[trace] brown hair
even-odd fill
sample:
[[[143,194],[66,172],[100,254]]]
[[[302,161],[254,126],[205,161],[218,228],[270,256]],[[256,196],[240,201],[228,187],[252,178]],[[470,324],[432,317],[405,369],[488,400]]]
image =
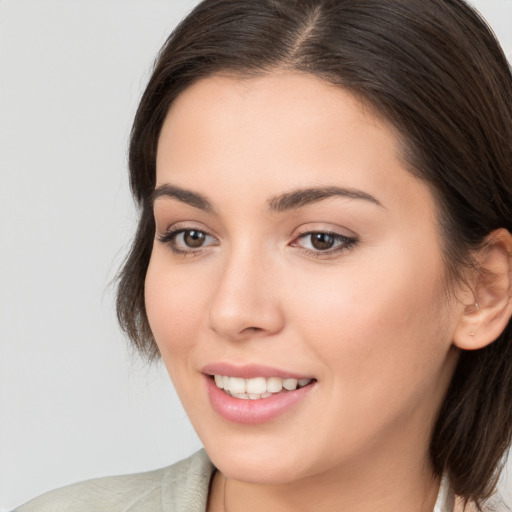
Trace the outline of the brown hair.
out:
[[[512,231],[512,74],[502,50],[484,20],[461,0],[204,0],[172,33],[158,56],[151,78],[140,103],[132,130],[129,158],[131,189],[142,212],[137,232],[119,279],[117,303],[119,323],[138,349],[151,359],[159,356],[145,312],[144,283],[155,231],[151,199],[156,179],[155,166],[157,142],[162,125],[173,99],[198,79],[220,72],[233,72],[241,75],[264,74],[278,67],[310,73],[351,91],[396,127],[402,138],[403,151],[411,172],[430,185],[437,199],[446,265],[450,275],[459,280],[472,255],[491,231],[502,227]],[[480,350],[462,352],[453,379],[442,404],[431,438],[431,459],[436,475],[447,471],[455,493],[480,504],[495,488],[502,459],[512,438],[512,329],[511,322],[495,342]]]

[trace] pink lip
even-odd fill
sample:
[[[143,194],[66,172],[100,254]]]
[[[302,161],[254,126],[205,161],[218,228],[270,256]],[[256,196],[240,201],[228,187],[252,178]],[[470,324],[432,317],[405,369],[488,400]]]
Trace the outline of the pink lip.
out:
[[[206,365],[201,371],[207,375],[221,375],[248,379],[250,378],[263,377],[268,378],[272,377],[289,378],[293,378],[298,380],[308,378],[314,378],[311,376],[298,374],[275,368],[273,368],[261,365],[248,365],[238,366],[227,363],[218,362]]]
[[[291,391],[277,393],[269,397],[254,400],[248,399],[241,399],[233,397],[217,387],[211,375],[225,375],[243,378],[266,377],[276,376],[283,378],[287,377],[300,379],[308,377],[260,366],[252,366],[234,367],[228,364],[215,364],[206,366],[203,370],[205,381],[210,402],[214,411],[227,420],[234,423],[252,425],[268,422],[290,410],[309,395],[316,386],[316,380],[304,387]]]

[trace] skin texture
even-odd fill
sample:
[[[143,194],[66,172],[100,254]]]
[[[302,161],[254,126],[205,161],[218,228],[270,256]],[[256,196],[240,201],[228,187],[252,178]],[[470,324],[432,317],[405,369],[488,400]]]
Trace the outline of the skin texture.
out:
[[[447,294],[434,199],[428,187],[410,174],[401,159],[397,134],[347,92],[308,75],[277,72],[259,78],[209,77],[188,88],[173,104],[162,129],[157,154],[157,187],[169,184],[206,196],[215,211],[206,211],[174,198],[158,197],[154,206],[157,233],[146,280],[146,304],[149,321],[164,362],[191,421],[218,470],[213,482],[209,510],[245,510],[269,510],[432,511],[439,482],[433,478],[428,458],[429,434],[437,411],[459,355],[451,340],[468,306]],[[305,398],[277,418],[259,425],[242,425],[227,421],[212,409],[201,370],[206,364],[216,363],[259,364],[314,377],[317,382]],[[299,188],[339,186],[363,192],[377,201],[335,196],[282,212],[269,211],[268,199]],[[327,255],[313,248],[308,232],[333,232],[357,241]],[[199,230],[208,234],[202,247],[189,248],[181,235],[173,243],[187,254],[176,253],[158,238],[177,228]]]

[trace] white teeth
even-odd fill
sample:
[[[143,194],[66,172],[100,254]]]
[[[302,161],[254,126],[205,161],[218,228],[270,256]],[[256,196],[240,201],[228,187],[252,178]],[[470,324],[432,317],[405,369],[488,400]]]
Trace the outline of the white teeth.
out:
[[[248,395],[259,395],[263,393],[267,392],[267,386],[266,379],[262,377],[256,378],[247,379],[246,387]]]
[[[276,377],[272,377],[267,379],[267,385],[266,383],[267,391],[268,392],[273,393],[277,393],[281,391],[283,386],[283,380],[280,378]]]
[[[249,399],[249,395],[246,393],[239,393],[241,394],[235,393],[231,393],[234,397],[242,399]]]
[[[245,379],[241,378],[231,377],[229,379],[229,389],[232,394],[244,394],[246,391],[246,384]]]
[[[223,389],[224,388],[223,383],[223,376],[217,375],[215,375],[214,378],[216,385],[221,389]]]
[[[227,393],[237,398],[244,399],[250,399],[254,400],[262,398],[267,398],[273,394],[285,391],[292,391],[298,388],[303,387],[311,383],[312,379],[299,379],[290,378],[284,379],[277,377],[263,378],[265,377],[258,377],[250,379],[243,379],[243,378],[214,375],[214,380],[218,388],[223,389]]]
[[[284,379],[283,382],[283,387],[289,391],[295,390],[297,386],[299,380],[291,378],[289,379]]]

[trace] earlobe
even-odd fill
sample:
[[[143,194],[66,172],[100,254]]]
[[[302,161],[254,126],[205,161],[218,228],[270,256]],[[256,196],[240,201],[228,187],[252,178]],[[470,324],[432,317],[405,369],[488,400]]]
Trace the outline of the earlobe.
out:
[[[506,229],[498,229],[490,234],[487,238],[485,247],[478,259],[478,267],[473,291],[474,295],[474,302],[465,305],[454,334],[453,341],[454,345],[461,349],[468,350],[474,350],[482,348],[496,340],[506,327],[512,315],[512,236]]]

